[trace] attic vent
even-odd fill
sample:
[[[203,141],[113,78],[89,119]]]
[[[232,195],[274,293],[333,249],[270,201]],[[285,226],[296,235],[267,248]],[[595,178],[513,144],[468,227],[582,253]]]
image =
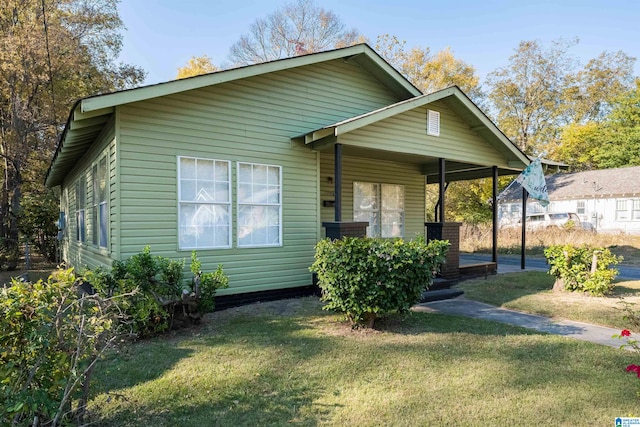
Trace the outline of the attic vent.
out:
[[[438,136],[440,135],[440,113],[432,110],[427,110],[427,135]]]

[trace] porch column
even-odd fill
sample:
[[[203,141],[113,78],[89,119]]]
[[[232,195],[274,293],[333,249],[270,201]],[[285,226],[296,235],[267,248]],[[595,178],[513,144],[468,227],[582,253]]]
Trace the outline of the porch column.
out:
[[[523,186],[522,191],[522,217],[521,222],[522,226],[521,233],[521,269],[525,270],[525,259],[526,237],[526,209],[528,193],[526,189]]]
[[[335,195],[334,208],[334,222],[323,222],[322,224],[326,232],[326,237],[333,239],[340,239],[344,237],[366,237],[366,228],[370,225],[366,222],[342,221],[342,145],[337,142],[334,146],[334,191]]]
[[[334,181],[335,203],[334,207],[335,211],[334,220],[338,222],[342,221],[342,153],[342,144],[336,143],[334,147],[334,173],[335,177]]]
[[[445,222],[445,158],[439,158],[439,218],[436,220],[444,224]]]
[[[498,248],[498,167],[494,165],[492,169],[493,175],[493,197],[492,201],[493,205],[493,213],[492,211],[493,219],[493,224],[492,249],[492,262],[497,263],[498,253],[497,246]]]

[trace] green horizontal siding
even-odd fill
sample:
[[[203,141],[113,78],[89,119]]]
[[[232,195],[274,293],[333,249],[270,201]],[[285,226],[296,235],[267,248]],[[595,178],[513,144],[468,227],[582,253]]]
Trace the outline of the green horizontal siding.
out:
[[[425,209],[425,179],[418,164],[408,164],[346,156],[343,156],[342,169],[342,221],[353,221],[353,183],[358,182],[403,185],[405,194],[405,223],[404,238],[412,238],[418,235],[424,235]],[[334,178],[334,154],[324,153],[321,156],[321,174],[320,179],[322,200],[335,200],[334,193],[334,184],[329,181],[328,177]],[[334,207],[322,207],[321,217],[323,222],[334,222]]]
[[[482,165],[495,165],[501,167],[508,167],[505,158],[489,143],[475,132],[458,116],[449,109],[443,102],[439,101],[372,124],[340,136],[339,141],[344,144],[366,148],[383,150],[387,147],[391,146],[396,150],[412,154]],[[426,134],[426,117],[428,109],[440,112],[440,136],[431,136]]]
[[[64,180],[61,191],[65,194],[63,208],[67,217],[67,226],[62,244],[64,261],[70,266],[80,269],[87,267],[94,268],[99,266],[110,267],[114,258],[113,255],[117,247],[117,240],[116,231],[118,226],[116,181],[117,177],[115,129],[113,118],[106,126],[98,140]],[[98,248],[92,244],[92,232],[93,222],[91,206],[93,202],[92,166],[103,154],[107,154],[109,187],[108,194],[109,224],[108,248]],[[86,188],[85,229],[85,242],[81,243],[76,240],[76,204],[75,183],[80,176],[85,176]]]
[[[153,254],[189,261],[190,252],[178,249],[178,191],[177,156],[189,156],[232,161],[233,248],[197,251],[204,270],[213,270],[220,262],[230,278],[230,289],[221,291],[220,295],[308,285],[312,281],[308,268],[313,261],[314,247],[318,239],[318,155],[307,147],[291,142],[291,138],[326,125],[385,106],[399,100],[361,67],[340,60],[246,79],[118,107],[119,126],[120,192],[120,254],[123,259],[140,252],[145,245],[150,245]],[[237,162],[249,162],[282,166],[283,226],[283,247],[259,248],[236,248],[236,184]]]

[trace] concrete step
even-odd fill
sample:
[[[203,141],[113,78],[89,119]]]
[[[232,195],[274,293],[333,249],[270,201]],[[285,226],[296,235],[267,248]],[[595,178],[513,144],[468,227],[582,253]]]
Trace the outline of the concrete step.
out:
[[[462,290],[454,289],[450,289],[445,289],[430,290],[423,292],[420,301],[421,303],[428,302],[450,299],[463,295],[464,292]]]

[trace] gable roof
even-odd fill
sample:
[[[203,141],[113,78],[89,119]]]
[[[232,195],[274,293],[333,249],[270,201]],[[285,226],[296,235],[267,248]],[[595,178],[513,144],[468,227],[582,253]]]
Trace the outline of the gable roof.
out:
[[[146,100],[265,74],[341,59],[355,62],[387,87],[401,99],[406,99],[421,95],[420,91],[414,86],[370,47],[365,43],[344,48],[294,57],[232,69],[131,89],[84,98],[77,101],[72,108],[45,178],[45,184],[49,187],[60,185],[64,176],[76,163],[98,137],[114,113],[117,106]]]
[[[451,110],[464,119],[469,126],[497,150],[507,161],[509,169],[504,168],[499,171],[500,175],[518,173],[530,163],[529,158],[498,129],[496,125],[483,113],[481,109],[470,100],[458,86],[451,87],[432,93],[415,97],[368,113],[335,123],[294,138],[310,145],[321,144],[329,138],[334,138],[369,125],[437,101],[444,101]],[[466,164],[454,165],[453,168],[459,168],[459,172],[447,173],[447,181],[471,179],[490,176],[486,168],[491,165],[478,165],[474,166]],[[429,183],[438,173],[425,171]]]
[[[548,193],[551,201],[562,200],[595,199],[623,197],[635,197],[640,196],[640,166],[620,168],[585,171],[573,173],[559,173],[546,177]],[[500,200],[508,201],[520,200],[522,193],[519,186],[515,189],[509,189]]]

